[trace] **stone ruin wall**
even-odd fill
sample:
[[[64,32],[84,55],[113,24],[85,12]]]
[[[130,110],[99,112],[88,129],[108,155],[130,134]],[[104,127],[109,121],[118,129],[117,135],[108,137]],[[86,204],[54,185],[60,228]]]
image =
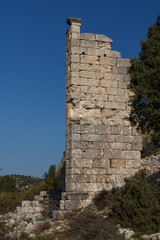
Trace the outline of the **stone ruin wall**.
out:
[[[66,34],[66,141],[65,164],[65,184],[60,205],[61,209],[67,210],[85,206],[89,203],[97,193],[110,189],[114,187],[123,185],[125,178],[135,173],[140,168],[140,154],[142,138],[126,119],[129,115],[130,109],[128,105],[129,96],[132,94],[127,88],[129,81],[129,76],[126,69],[129,65],[129,59],[122,59],[119,52],[111,50],[112,40],[105,35],[85,33],[80,33],[81,19],[69,18],[67,21],[69,28]]]

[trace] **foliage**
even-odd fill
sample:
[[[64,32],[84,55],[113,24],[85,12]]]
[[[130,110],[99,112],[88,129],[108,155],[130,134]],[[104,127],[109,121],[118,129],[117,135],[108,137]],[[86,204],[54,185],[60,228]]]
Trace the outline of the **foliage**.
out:
[[[61,169],[60,165],[59,164],[58,168],[56,172],[56,165],[51,165],[48,171],[48,173],[45,172],[44,176],[45,182],[48,188],[53,188],[57,189],[59,186],[60,179]]]
[[[22,204],[20,203],[24,200],[33,200],[34,196],[39,194],[40,191],[46,190],[46,185],[44,181],[45,180],[40,180],[42,181],[36,184],[37,185],[32,185],[28,187],[28,189],[24,192],[1,192],[0,195],[0,214],[4,214],[8,212],[13,211],[17,208],[15,207]]]
[[[16,190],[16,183],[15,179],[11,176],[10,175],[6,175],[0,178],[0,192],[15,192]]]
[[[5,240],[7,240],[7,236],[8,230],[3,219],[0,219],[0,239]]]
[[[24,193],[24,200],[33,200],[35,195],[38,195],[40,192],[41,191],[47,190],[47,188],[46,184],[44,180],[41,180],[41,181],[34,185],[30,185],[26,191]]]
[[[41,235],[37,236],[35,240],[54,240],[55,238],[54,239],[55,235],[56,234],[49,234],[47,235]],[[57,238],[57,240],[58,240],[58,239]]]
[[[8,213],[6,212],[14,211],[16,208],[16,206],[20,205],[22,200],[24,199],[24,197],[23,193],[15,192],[1,192],[0,195],[0,215],[3,214]]]
[[[117,235],[117,228],[114,223],[110,220],[101,218],[96,215],[96,214],[89,212],[83,212],[79,214],[72,213],[68,214],[69,222],[69,229],[64,239],[88,240],[105,240],[103,239],[112,240],[119,240],[124,239]]]
[[[135,94],[130,98],[131,112],[129,119],[133,125],[137,125],[137,128],[143,132],[141,133],[149,133],[155,136],[154,138],[157,143],[160,141],[160,14],[157,19],[156,24],[152,24],[148,29],[147,39],[140,42],[141,46],[141,51],[138,58],[131,59],[131,65],[129,69],[129,73],[131,78],[129,88]]]
[[[18,175],[14,174],[9,176],[13,177],[16,181],[16,187],[18,191],[24,191],[29,187],[27,186],[34,185],[40,183],[42,179],[35,177],[30,176]]]
[[[148,134],[144,134],[146,135],[143,135],[142,146],[143,146],[141,154],[141,157],[144,158],[144,157],[158,154],[160,152],[160,148],[157,144],[156,140],[154,139],[154,135],[152,136]]]
[[[157,232],[160,228],[160,183],[153,180],[147,178],[145,171],[141,171],[137,173],[136,172],[135,176],[125,179],[125,185],[122,187],[111,192],[106,193],[105,197],[106,205],[112,210],[111,215],[114,220],[118,223],[124,227],[129,227],[135,231],[148,232]]]

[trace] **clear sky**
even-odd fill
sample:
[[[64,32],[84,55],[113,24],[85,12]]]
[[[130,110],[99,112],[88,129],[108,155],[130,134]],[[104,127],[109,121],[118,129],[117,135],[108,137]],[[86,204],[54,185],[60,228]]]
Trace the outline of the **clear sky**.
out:
[[[140,49],[139,41],[146,38],[147,27],[152,24],[160,13],[160,0],[98,0],[72,0],[68,1],[64,0],[0,0],[0,165],[2,168],[1,175],[10,174],[21,174],[42,177],[45,171],[48,171],[49,166],[60,162],[65,146],[65,33],[68,27],[66,21],[68,17],[75,17],[82,18],[81,32],[105,34],[113,40],[112,49],[120,51],[123,58],[131,58],[135,57]]]

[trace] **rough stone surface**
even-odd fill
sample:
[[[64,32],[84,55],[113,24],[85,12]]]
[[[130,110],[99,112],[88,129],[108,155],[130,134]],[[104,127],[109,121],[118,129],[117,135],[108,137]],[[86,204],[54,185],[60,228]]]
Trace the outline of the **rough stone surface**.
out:
[[[128,101],[131,94],[127,87],[129,80],[129,76],[126,71],[129,65],[129,59],[122,59],[119,52],[113,51],[111,49],[112,40],[106,36],[97,34],[85,33],[80,33],[81,19],[69,18],[67,22],[69,24],[69,28],[66,34],[66,150],[63,159],[63,180],[61,184],[63,191],[62,199],[60,204],[61,210],[69,210],[85,206],[91,202],[94,195],[99,192],[111,189],[113,187],[122,186],[124,182],[124,178],[133,174],[139,169],[140,163],[141,138],[135,130],[126,119],[129,115],[130,109],[128,105]],[[84,193],[88,194],[84,200]]]
[[[52,206],[49,205],[53,201],[57,201],[58,197],[59,199],[59,194],[58,190],[50,189],[48,192],[44,191],[40,192],[40,195],[35,196],[33,201],[22,201],[21,206],[17,207],[15,211],[14,212],[10,212],[4,215],[0,215],[0,219],[4,219],[6,226],[8,226],[11,230],[8,234],[9,239],[15,238],[17,239],[23,232],[28,234],[30,237],[34,238],[35,236],[36,231],[40,226],[43,231],[43,224],[46,224],[46,221],[49,227],[50,228],[43,233],[48,234],[55,230],[59,225],[60,229],[62,227],[62,223],[56,221],[56,216],[57,218],[58,214],[64,215],[64,212],[60,211],[55,211],[54,222],[53,220],[53,209],[56,209]],[[50,216],[46,219],[47,213],[47,211],[49,216],[52,211],[52,216]],[[55,200],[52,199],[55,198]],[[63,225],[65,225],[64,222]]]
[[[119,228],[118,231],[118,235],[122,236],[123,237],[125,238],[123,239],[131,239],[133,234],[134,234],[134,231],[128,228],[129,229],[125,228]]]

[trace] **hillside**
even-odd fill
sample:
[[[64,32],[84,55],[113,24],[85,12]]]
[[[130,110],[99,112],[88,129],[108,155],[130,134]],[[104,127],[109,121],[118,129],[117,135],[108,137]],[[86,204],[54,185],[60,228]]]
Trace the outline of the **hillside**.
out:
[[[34,185],[40,182],[42,179],[37,177],[27,176],[22,175],[10,174],[12,175],[8,175],[12,177],[16,180],[16,189],[19,191],[25,191],[28,187],[30,185]],[[0,180],[3,177],[5,176],[0,176]]]

